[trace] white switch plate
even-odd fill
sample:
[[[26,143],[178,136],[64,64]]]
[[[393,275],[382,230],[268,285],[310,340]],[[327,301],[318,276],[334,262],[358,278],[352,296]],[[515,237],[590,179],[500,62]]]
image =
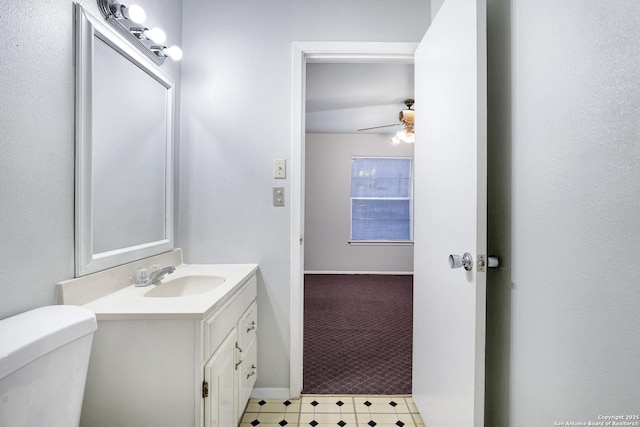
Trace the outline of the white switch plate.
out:
[[[284,187],[274,187],[273,190],[273,206],[278,207],[284,206]]]
[[[286,178],[286,160],[284,159],[274,159],[274,178],[278,179],[282,179]]]

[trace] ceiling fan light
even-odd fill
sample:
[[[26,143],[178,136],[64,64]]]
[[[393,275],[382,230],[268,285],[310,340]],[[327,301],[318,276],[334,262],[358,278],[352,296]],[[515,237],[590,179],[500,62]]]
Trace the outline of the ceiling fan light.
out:
[[[401,115],[401,121],[413,123],[415,120],[415,110],[410,110],[406,109],[408,110],[402,110]]]
[[[403,140],[407,143],[415,143],[415,135],[413,132],[409,132],[406,134],[406,138]]]
[[[414,129],[408,129],[406,128],[399,131],[392,137],[391,142],[397,145],[401,142],[410,143],[415,143],[415,134],[413,130]]]

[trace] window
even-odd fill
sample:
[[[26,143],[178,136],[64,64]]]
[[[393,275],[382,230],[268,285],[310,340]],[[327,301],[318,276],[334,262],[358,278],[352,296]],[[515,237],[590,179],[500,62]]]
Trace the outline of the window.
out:
[[[351,163],[351,242],[411,242],[413,237],[412,220],[412,158],[384,157],[353,157]]]

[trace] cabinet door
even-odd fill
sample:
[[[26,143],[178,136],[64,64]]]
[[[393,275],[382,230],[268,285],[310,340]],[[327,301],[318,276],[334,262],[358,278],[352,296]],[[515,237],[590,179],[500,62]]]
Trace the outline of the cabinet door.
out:
[[[208,383],[209,393],[204,402],[204,415],[206,427],[229,427],[237,424],[235,409],[235,402],[237,394],[235,360],[235,349],[237,333],[235,327],[227,336],[205,365],[204,380]]]

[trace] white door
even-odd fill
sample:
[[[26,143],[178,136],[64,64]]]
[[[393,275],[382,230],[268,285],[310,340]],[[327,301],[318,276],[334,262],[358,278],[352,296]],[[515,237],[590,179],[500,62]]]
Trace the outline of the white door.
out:
[[[486,273],[478,271],[478,256],[486,253],[486,0],[446,0],[415,53],[416,142],[415,147],[414,314],[413,397],[428,427],[459,426],[482,426],[484,422],[485,319]],[[474,260],[470,272],[462,268],[452,269],[448,262],[450,254],[462,255],[469,252]]]

